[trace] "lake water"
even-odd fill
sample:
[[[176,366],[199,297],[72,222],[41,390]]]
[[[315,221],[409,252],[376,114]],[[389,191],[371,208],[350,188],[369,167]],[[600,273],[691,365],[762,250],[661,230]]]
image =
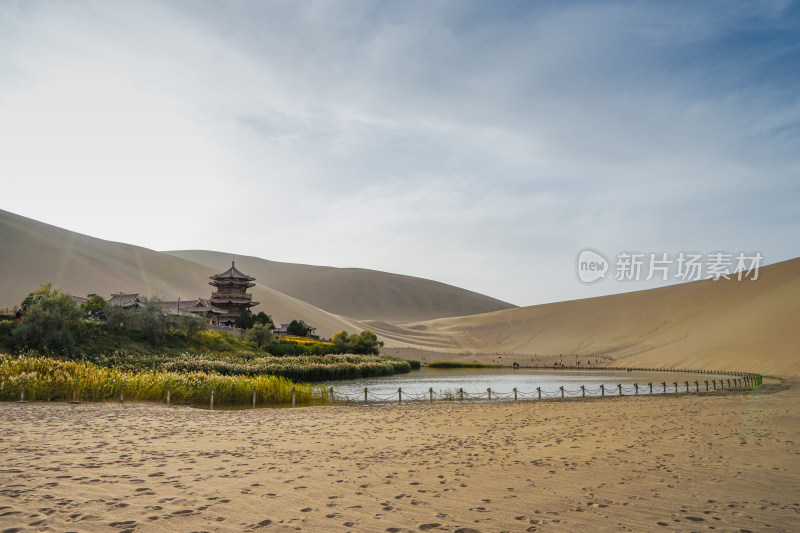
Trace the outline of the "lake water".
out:
[[[561,396],[560,387],[564,386],[564,397],[578,397],[582,395],[581,386],[584,386],[585,396],[601,396],[601,383],[607,396],[619,394],[618,385],[622,385],[623,394],[635,394],[635,384],[639,385],[639,394],[649,394],[649,383],[653,383],[653,394],[663,394],[662,382],[667,384],[667,393],[675,393],[674,383],[678,382],[678,392],[686,392],[685,382],[689,382],[690,392],[695,390],[695,380],[699,383],[700,390],[705,391],[705,380],[709,380],[709,388],[713,389],[712,380],[717,380],[717,388],[721,379],[733,380],[734,376],[679,372],[655,372],[608,370],[544,370],[500,368],[462,369],[435,369],[424,367],[406,374],[330,382],[325,385],[334,389],[336,399],[364,401],[364,389],[367,388],[369,401],[398,401],[398,389],[402,390],[402,400],[429,400],[429,390],[433,389],[435,399],[460,399],[460,389],[464,390],[464,399],[488,399],[488,389],[492,390],[492,399],[513,399],[513,390],[516,386],[519,399],[538,398],[537,388],[541,388],[543,398]]]

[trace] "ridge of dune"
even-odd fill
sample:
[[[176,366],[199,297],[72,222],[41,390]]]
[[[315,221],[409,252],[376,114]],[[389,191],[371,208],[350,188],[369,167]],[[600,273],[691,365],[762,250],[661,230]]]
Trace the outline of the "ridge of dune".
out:
[[[268,260],[256,257],[235,255],[235,259],[238,266],[264,284],[277,290],[335,314],[362,320],[370,319],[393,323],[427,320],[446,317],[470,315],[517,307],[511,304],[471,291],[436,281],[410,276],[360,268],[344,268],[288,263]],[[164,251],[164,253],[205,265],[215,271],[228,267],[233,256],[228,253],[200,250]]]

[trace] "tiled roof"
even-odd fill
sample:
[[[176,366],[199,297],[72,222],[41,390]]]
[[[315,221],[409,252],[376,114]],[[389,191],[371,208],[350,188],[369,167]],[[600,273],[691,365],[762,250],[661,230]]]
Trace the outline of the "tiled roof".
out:
[[[243,280],[254,281],[255,278],[247,275],[235,268],[235,263],[233,260],[231,267],[223,273],[217,274],[210,276],[210,279],[239,279]]]

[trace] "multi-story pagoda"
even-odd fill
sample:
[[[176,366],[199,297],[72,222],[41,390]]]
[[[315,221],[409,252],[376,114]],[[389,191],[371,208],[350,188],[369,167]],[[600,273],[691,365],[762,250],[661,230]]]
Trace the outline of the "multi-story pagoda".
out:
[[[214,307],[224,312],[219,318],[220,324],[232,325],[241,313],[259,304],[252,301],[252,295],[247,292],[248,288],[255,286],[255,278],[244,274],[234,267],[236,263],[232,261],[232,266],[225,272],[209,276],[212,281],[208,283],[217,289],[212,293],[210,301]]]

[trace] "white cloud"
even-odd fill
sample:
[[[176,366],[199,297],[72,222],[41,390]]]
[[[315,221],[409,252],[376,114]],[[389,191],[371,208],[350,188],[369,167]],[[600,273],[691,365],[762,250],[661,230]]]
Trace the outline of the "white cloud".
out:
[[[428,277],[524,304],[644,288],[601,283],[588,288],[578,284],[572,271],[575,254],[588,245],[612,255],[623,249],[676,252],[686,249],[761,250],[770,262],[795,256],[798,118],[797,79],[778,68],[793,48],[777,38],[737,48],[752,27],[786,37],[797,30],[777,3],[737,11],[690,5],[592,3],[531,5],[443,3],[374,4],[354,2],[254,3],[237,5],[78,2],[0,7],[0,160],[1,208],[92,235],[161,249],[208,248],[295,262],[367,267]],[[117,215],[120,204],[146,212],[137,226]],[[187,207],[204,207],[209,215],[187,224],[182,217]],[[75,210],[76,203],[107,207],[100,226],[97,212]]]

